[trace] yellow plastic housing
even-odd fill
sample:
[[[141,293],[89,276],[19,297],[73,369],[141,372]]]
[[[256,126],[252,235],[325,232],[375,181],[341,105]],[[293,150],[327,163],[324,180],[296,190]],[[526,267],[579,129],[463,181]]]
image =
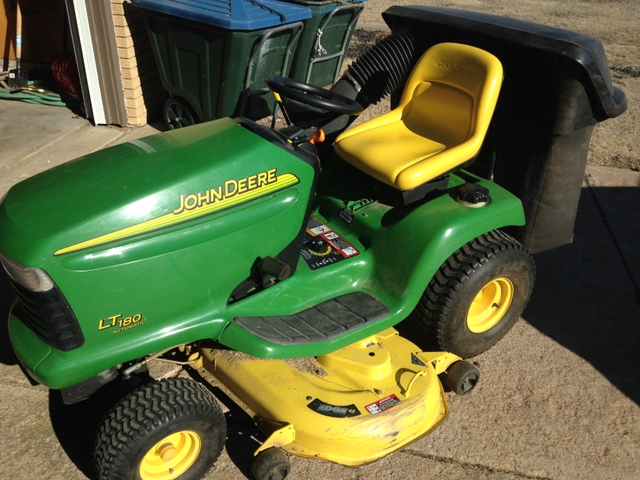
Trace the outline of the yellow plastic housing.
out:
[[[341,157],[356,167],[383,182],[400,190],[410,190],[455,169],[473,158],[480,150],[496,105],[503,77],[503,70],[500,61],[490,53],[471,46],[453,43],[443,43],[431,47],[418,61],[407,82],[399,105],[390,112],[344,132],[337,138],[334,148]]]
[[[317,357],[318,371],[302,371],[281,360],[240,359],[233,353],[202,350],[205,369],[219,381],[245,409],[254,414],[256,422],[270,437],[257,451],[272,447],[279,447],[295,455],[323,459],[349,466],[361,466],[375,461],[401,448],[433,430],[447,417],[448,409],[443,390],[437,375],[460,358],[446,352],[424,353],[392,328],[328,355]]]

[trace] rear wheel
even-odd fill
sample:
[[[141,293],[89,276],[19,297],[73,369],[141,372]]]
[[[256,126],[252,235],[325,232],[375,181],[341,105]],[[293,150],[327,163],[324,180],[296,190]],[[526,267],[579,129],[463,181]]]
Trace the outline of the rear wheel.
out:
[[[172,378],[150,383],[136,389],[126,396],[112,408],[101,425],[97,438],[94,457],[99,479],[171,480],[179,478],[183,480],[201,478],[212,466],[222,450],[226,436],[226,426],[224,417],[218,404],[211,394],[201,385],[191,380]]]
[[[417,341],[426,349],[438,351],[448,351],[465,358],[473,357],[485,351],[496,343],[511,329],[522,313],[531,295],[535,278],[535,266],[531,255],[524,246],[508,235],[500,231],[492,231],[473,240],[455,252],[440,268],[430,282],[418,305],[409,317],[407,322],[417,334]]]

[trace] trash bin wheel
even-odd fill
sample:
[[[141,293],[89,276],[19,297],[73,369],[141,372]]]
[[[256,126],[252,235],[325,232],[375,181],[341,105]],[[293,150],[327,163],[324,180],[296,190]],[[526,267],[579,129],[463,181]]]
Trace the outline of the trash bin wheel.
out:
[[[204,387],[192,380],[176,378],[171,378],[142,385],[123,397],[108,413],[100,426],[95,444],[94,459],[99,479],[130,478],[145,480],[161,478],[165,480],[180,479],[199,479],[210,469],[222,451],[226,436],[226,424],[224,416],[216,400]]]
[[[464,395],[470,393],[476,386],[479,381],[480,374],[477,368],[472,364],[466,361],[458,361],[451,365],[447,371],[446,379],[447,385],[453,392],[459,395]]]
[[[304,104],[335,113],[350,115],[359,115],[364,109],[360,103],[347,97],[323,88],[319,87],[296,80],[277,76],[269,76],[266,80],[267,85],[273,92],[277,93],[283,97],[292,99]]]
[[[191,108],[185,101],[179,98],[171,97],[164,103],[163,116],[165,123],[170,130],[186,127],[197,123]]]
[[[256,480],[284,480],[289,473],[291,467],[286,455],[281,449],[272,447],[262,451],[255,457],[252,467],[252,472]]]
[[[492,231],[473,240],[456,251],[439,269],[430,282],[417,306],[409,317],[407,323],[417,342],[424,348],[433,351],[449,351],[463,358],[470,358],[483,352],[495,344],[511,329],[522,313],[531,295],[535,278],[535,267],[533,258],[526,248],[510,236],[500,231]]]

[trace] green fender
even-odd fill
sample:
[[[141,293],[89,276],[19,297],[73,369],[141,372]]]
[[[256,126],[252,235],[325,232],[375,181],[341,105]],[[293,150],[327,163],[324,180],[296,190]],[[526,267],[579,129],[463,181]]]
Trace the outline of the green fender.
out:
[[[348,260],[313,272],[301,261],[295,276],[265,291],[229,308],[229,317],[260,315],[292,315],[334,297],[356,291],[363,291],[371,294],[388,306],[391,312],[387,318],[330,340],[305,345],[276,345],[251,335],[232,321],[224,330],[218,341],[229,347],[261,358],[291,358],[327,354],[394,325],[406,318],[415,307],[430,280],[447,258],[459,248],[480,235],[496,229],[524,225],[524,214],[520,200],[500,186],[464,172],[451,176],[449,191],[439,197],[410,209],[392,208],[374,204],[359,211],[351,226],[347,226],[338,215],[344,204],[333,198],[320,198],[314,215],[339,233],[360,251],[359,255]],[[489,189],[491,200],[484,208],[469,208],[457,202],[455,196],[456,187],[469,181],[477,183]]]

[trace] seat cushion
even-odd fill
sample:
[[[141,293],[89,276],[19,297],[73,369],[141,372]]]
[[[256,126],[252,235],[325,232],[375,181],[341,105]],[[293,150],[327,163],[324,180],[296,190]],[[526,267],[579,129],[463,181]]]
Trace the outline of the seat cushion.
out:
[[[337,153],[355,167],[391,186],[396,186],[396,180],[402,171],[413,164],[438,153],[445,149],[445,145],[425,137],[407,128],[403,121],[398,121],[370,129],[362,133],[345,138],[335,145]]]

